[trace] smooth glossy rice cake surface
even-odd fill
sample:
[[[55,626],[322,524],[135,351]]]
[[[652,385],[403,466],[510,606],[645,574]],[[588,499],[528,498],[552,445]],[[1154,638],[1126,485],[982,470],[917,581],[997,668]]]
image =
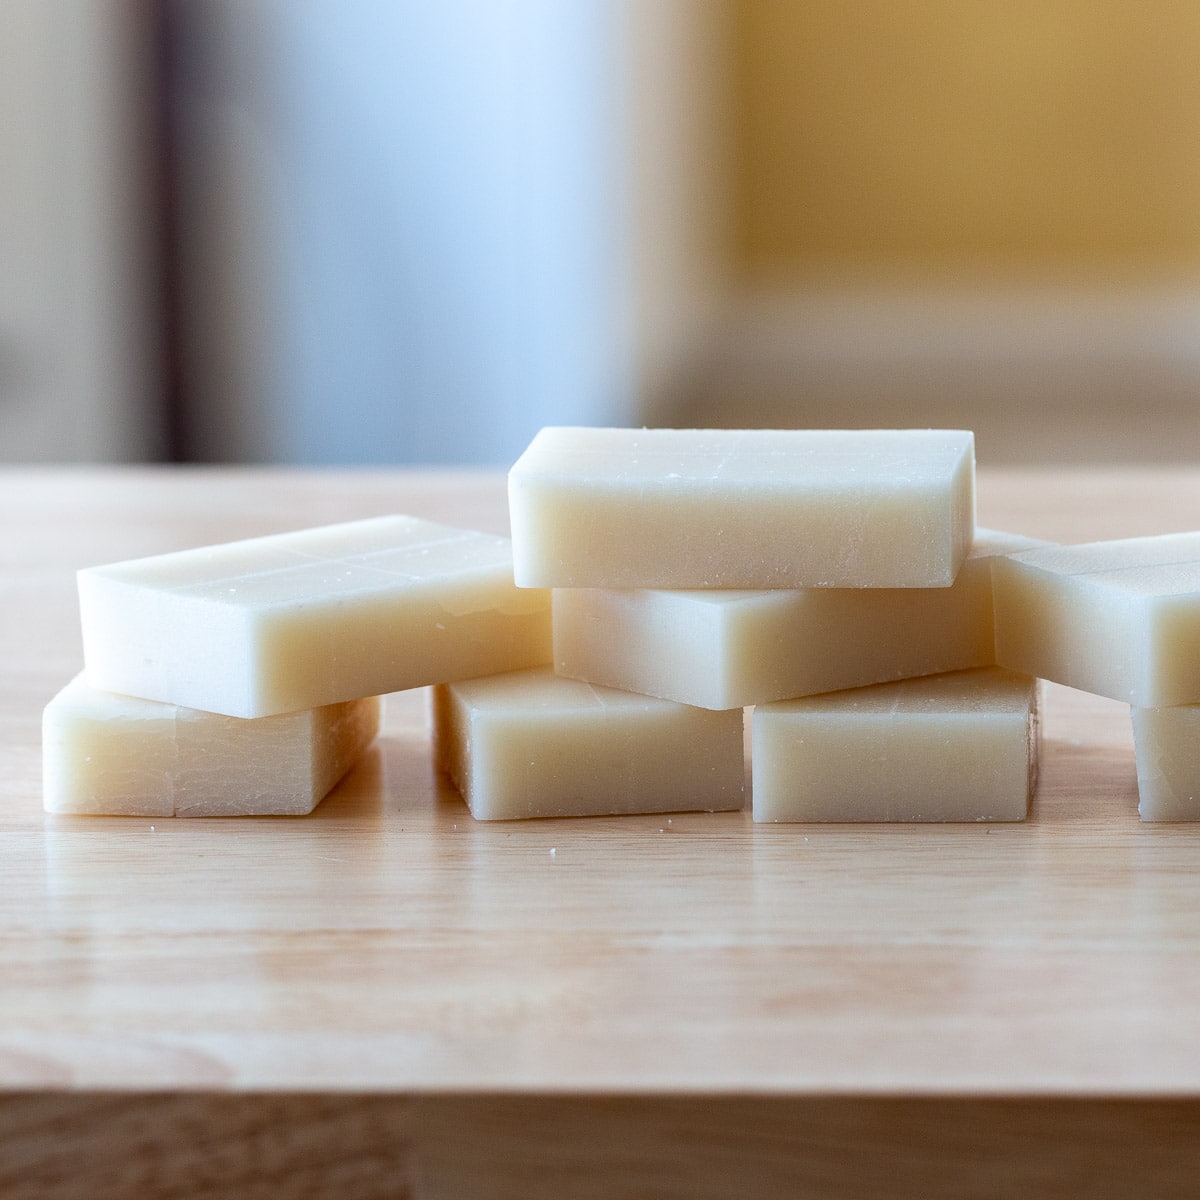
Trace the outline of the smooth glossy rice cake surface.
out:
[[[909,677],[995,664],[991,574],[993,557],[1048,543],[1017,535],[981,529],[951,588],[912,589],[686,590],[555,589],[552,602],[555,670],[562,675],[714,709],[734,708]]]
[[[1185,705],[1166,708],[1131,708],[1139,799],[1138,810],[1142,820],[1150,822],[1191,822],[1200,820],[1200,705]]]
[[[1017,821],[1025,819],[1036,782],[1039,741],[1037,681],[993,667],[884,684],[757,707],[752,716],[752,799],[754,819],[761,822],[906,822]]]
[[[91,689],[81,673],[50,702],[43,713],[43,798],[48,812],[96,815],[193,816],[303,815],[310,812],[356,762],[375,737],[379,724],[380,700],[368,698],[250,721]]]
[[[738,809],[742,806],[744,782],[743,720],[741,711],[715,712],[562,678],[545,668],[440,686],[434,693],[435,746],[438,762],[464,797],[473,815],[480,820]]]
[[[1030,550],[997,561],[994,573],[997,661],[1005,667],[1141,707],[1175,706],[1200,701],[1200,531]]]
[[[404,516],[388,516],[174,553],[80,571],[79,586],[86,672],[93,687],[234,716],[258,717],[551,662],[550,597],[547,591],[519,589],[513,583],[509,540]]]
[[[933,587],[951,585],[972,541],[974,529],[974,446],[971,432],[946,430],[683,430],[550,427],[540,432],[509,473],[509,494],[516,582],[521,586],[635,588]]]

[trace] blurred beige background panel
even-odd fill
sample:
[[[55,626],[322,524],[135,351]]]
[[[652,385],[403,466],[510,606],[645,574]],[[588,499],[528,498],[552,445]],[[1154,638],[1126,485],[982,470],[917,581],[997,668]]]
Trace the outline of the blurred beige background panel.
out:
[[[0,460],[126,460],[152,457],[160,449],[162,432],[157,415],[158,357],[149,263],[153,237],[147,204],[147,29],[135,6],[112,0],[4,0],[0,5],[0,372]]]
[[[976,428],[982,462],[1200,458],[1200,119],[1200,6],[1161,0],[1017,0],[999,7],[951,0],[689,0],[420,4],[413,0],[355,0],[334,6],[227,0],[0,0],[0,459],[381,462],[509,462],[540,423],[813,426],[946,425]]]
[[[1151,0],[1019,0],[1000,6],[946,1],[728,0],[725,83],[729,196],[724,303],[674,387],[647,398],[649,422],[670,425],[834,426],[948,425],[975,428],[983,462],[1176,461],[1200,458],[1200,146],[1200,6]]]
[[[628,174],[627,247],[627,320],[635,390],[643,414],[670,406],[723,314],[732,268],[729,239],[733,195],[729,176],[731,12],[727,0],[624,0],[621,10],[620,57],[627,73],[619,140],[626,147],[624,168]]]
[[[819,271],[997,272],[1039,275],[1104,271],[1195,276],[1200,270],[1200,5],[1159,0],[1019,0],[993,5],[949,0],[802,0],[734,0],[732,59],[738,266],[741,278],[775,284]]]
[[[650,415],[653,423],[707,427],[961,427],[974,429],[979,462],[1045,464],[1200,461],[1200,287],[1129,286],[1110,291],[1086,287],[921,286],[817,286],[734,296],[690,365],[689,383]]]

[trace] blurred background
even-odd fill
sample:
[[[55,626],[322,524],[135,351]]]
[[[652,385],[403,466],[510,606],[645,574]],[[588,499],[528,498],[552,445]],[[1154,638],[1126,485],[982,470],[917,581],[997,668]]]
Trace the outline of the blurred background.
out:
[[[1200,4],[1147,0],[657,0],[0,0],[0,458],[9,461],[172,461],[509,464],[542,424],[971,427],[982,463],[1198,459],[1200,451]]]

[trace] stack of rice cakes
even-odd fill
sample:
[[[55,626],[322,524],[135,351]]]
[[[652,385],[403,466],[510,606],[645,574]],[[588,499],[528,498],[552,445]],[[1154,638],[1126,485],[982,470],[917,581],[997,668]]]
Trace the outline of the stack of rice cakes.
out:
[[[759,821],[987,821],[1024,819],[1037,780],[1039,676],[1133,702],[1143,818],[1175,821],[1200,816],[1193,730],[1200,719],[1200,633],[1191,632],[1200,578],[1200,533],[1069,548],[974,526],[974,445],[969,431],[725,431],[546,428],[510,472],[511,541],[396,515],[89,569],[79,573],[86,669],[45,710],[45,804],[50,811],[150,815],[295,815],[310,811],[372,742],[382,693],[433,684],[435,753],[478,819],[733,809],[745,805],[743,721],[750,710],[753,816]]]

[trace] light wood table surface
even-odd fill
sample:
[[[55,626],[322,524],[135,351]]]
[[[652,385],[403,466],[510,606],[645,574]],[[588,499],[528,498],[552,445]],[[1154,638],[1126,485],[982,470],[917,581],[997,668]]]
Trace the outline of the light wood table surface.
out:
[[[391,697],[378,747],[308,819],[183,820],[48,818],[40,802],[40,708],[82,665],[73,571],[84,565],[396,510],[503,533],[507,524],[501,475],[79,468],[10,470],[0,476],[0,790],[0,1195],[584,1196],[1069,1195],[1086,1180],[1093,1195],[1194,1195],[1200,1154],[1200,826],[1142,826],[1126,707],[1047,685],[1041,787],[1025,825],[755,827],[747,813],[479,824],[432,767],[423,693]],[[1200,527],[1200,471],[981,472],[979,523],[1067,542]]]

